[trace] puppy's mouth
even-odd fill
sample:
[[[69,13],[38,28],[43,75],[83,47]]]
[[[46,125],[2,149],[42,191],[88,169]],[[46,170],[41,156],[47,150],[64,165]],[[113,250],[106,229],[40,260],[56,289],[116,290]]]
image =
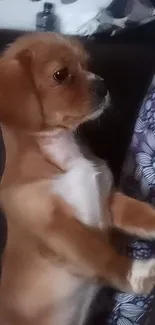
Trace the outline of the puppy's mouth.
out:
[[[111,101],[109,92],[108,91],[106,95],[102,100],[98,101],[97,105],[95,105],[95,107],[91,113],[87,116],[84,122],[94,121],[100,118],[103,113],[104,115],[105,110],[110,106]]]
[[[105,108],[102,104],[101,107],[99,107],[92,113],[87,117],[86,121],[92,120],[90,121],[98,119],[102,114],[104,111]]]
[[[91,80],[91,84],[92,102],[92,106],[93,108],[91,113],[87,116],[86,121],[98,119],[107,108],[109,105],[110,100],[110,96],[104,81],[104,79],[97,75],[93,74],[91,74],[91,78],[89,73],[89,77]]]

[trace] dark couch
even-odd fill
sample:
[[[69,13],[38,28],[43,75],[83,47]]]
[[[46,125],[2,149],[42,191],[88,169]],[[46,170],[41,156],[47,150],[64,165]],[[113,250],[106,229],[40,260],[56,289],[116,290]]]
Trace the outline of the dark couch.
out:
[[[126,31],[122,31],[115,36],[111,37],[107,34],[100,34],[88,39],[80,38],[90,53],[90,69],[103,77],[110,91],[112,97],[113,103],[112,107],[105,113],[100,124],[96,128],[93,126],[88,126],[81,130],[83,138],[92,148],[97,155],[107,160],[113,172],[116,184],[119,185],[120,175],[126,152],[132,135],[133,129],[138,112],[148,86],[155,71],[155,21],[143,26]],[[113,291],[109,290],[99,295],[97,302],[93,304],[88,323],[92,325],[105,324],[105,320],[110,310],[112,302]],[[0,30],[0,46],[2,51],[7,44],[11,42],[22,33],[18,31],[12,31]],[[0,223],[0,246],[2,252],[6,239],[6,224],[4,216],[1,214]],[[1,174],[4,167],[5,155],[2,137],[0,137],[0,170]],[[153,313],[147,319],[145,324],[150,325],[155,325],[155,319]],[[103,302],[107,301],[106,306]]]

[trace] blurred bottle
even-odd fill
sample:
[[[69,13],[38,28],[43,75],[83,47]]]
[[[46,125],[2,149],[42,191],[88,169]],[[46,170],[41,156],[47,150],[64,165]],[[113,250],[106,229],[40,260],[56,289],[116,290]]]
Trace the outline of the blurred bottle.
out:
[[[60,28],[59,27],[59,22],[58,18],[55,13],[55,8],[54,4],[47,2],[44,3],[44,8],[42,12],[37,13],[36,20],[36,29],[39,31],[54,31],[59,32]]]

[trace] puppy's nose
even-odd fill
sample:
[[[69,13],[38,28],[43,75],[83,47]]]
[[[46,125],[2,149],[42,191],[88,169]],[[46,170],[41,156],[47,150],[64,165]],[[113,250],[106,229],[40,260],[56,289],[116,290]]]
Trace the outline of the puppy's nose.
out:
[[[95,77],[92,81],[92,87],[94,92],[96,93],[97,97],[102,98],[104,98],[107,94],[107,88],[105,84],[104,79],[99,76],[95,76]]]

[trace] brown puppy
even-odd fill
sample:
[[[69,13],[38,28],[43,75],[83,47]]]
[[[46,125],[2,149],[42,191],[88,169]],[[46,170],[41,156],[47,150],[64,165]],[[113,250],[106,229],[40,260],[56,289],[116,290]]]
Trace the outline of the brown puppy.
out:
[[[107,234],[101,229],[103,225],[103,212],[111,184],[111,177],[107,168],[103,166],[101,175],[101,170],[91,162],[83,157],[73,137],[73,130],[88,118],[95,118],[106,105],[106,100],[99,96],[105,90],[103,81],[87,72],[85,66],[85,54],[79,44],[64,37],[53,34],[36,34],[18,39],[4,54],[0,62],[0,117],[7,154],[6,165],[1,186],[0,199],[1,205],[6,214],[8,223],[8,238],[3,260],[3,266],[0,291],[0,324],[7,325],[55,325],[82,324],[92,296],[96,288],[93,279],[105,281],[121,289],[138,292],[149,291],[153,286],[151,277],[155,275],[155,261],[133,261],[118,254],[110,245],[107,240]]]

